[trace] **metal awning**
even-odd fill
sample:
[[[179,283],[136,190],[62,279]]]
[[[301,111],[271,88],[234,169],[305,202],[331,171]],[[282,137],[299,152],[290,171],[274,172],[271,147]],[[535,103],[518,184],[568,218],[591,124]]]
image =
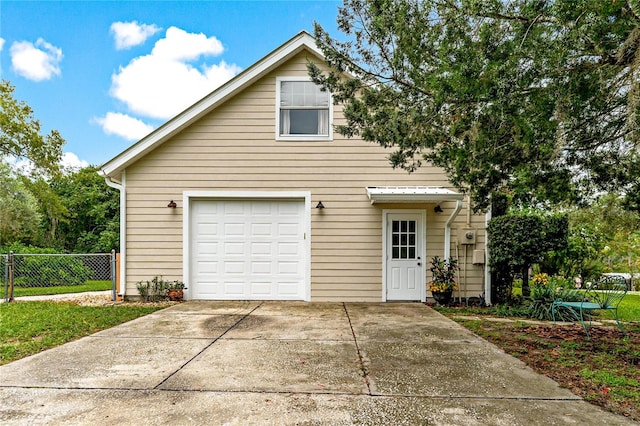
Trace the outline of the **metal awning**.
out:
[[[456,192],[446,188],[440,187],[418,186],[387,186],[383,187],[366,187],[367,194],[372,204],[379,203],[438,203],[446,201],[458,201],[463,200],[464,194]]]

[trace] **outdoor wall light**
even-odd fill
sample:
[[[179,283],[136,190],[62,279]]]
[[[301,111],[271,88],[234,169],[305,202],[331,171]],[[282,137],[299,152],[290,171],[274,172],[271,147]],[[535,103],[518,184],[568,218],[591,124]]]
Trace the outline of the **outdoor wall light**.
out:
[[[434,211],[434,212],[438,214],[443,212],[443,209],[442,208],[439,204],[435,206]]]
[[[325,207],[322,202],[323,201],[319,201],[316,206],[315,208],[318,209],[324,209]]]
[[[175,208],[177,207],[177,203],[172,200],[168,203],[167,207],[170,208]]]

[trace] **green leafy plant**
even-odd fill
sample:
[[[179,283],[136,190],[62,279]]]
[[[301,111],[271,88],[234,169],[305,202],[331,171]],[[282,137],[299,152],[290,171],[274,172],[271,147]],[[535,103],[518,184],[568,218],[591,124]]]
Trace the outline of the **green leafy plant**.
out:
[[[508,214],[491,219],[487,231],[489,235],[488,247],[491,253],[490,262],[490,267],[510,272],[512,281],[516,274],[521,274],[523,280],[522,293],[524,297],[530,297],[530,289],[528,283],[528,271],[531,265],[543,260],[545,253],[554,250],[561,250],[566,247],[568,223],[566,215],[546,216],[531,214]]]
[[[563,277],[548,277],[545,273],[535,275],[533,281],[533,285],[531,289],[531,301],[528,309],[529,311],[528,316],[541,320],[552,320],[552,305],[554,301],[559,299],[570,302],[582,300],[582,293],[570,287],[567,282]],[[556,319],[570,321],[575,318],[567,309],[558,309]]]
[[[139,281],[136,283],[136,287],[142,300],[148,302],[155,302],[167,299],[169,291],[174,290],[184,290],[185,286],[184,283],[178,280],[172,281],[163,280],[162,276],[154,276],[151,280]]]
[[[432,292],[445,292],[452,291],[457,289],[456,276],[456,272],[458,268],[457,263],[457,259],[452,258],[448,259],[441,259],[437,256],[432,258],[430,270],[434,279],[428,283],[429,290]]]

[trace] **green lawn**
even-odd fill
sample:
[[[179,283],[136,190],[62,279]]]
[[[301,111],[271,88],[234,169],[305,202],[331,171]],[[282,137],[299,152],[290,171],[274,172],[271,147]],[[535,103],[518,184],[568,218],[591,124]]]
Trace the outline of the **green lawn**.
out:
[[[629,322],[631,321],[640,322],[640,294],[631,294],[627,293],[621,302],[618,308],[618,315],[620,320]],[[608,311],[605,313],[601,313],[599,314],[601,318],[606,318],[613,319],[614,316],[612,311]]]
[[[13,302],[0,304],[0,365],[13,361],[117,325],[148,314],[164,307],[161,306],[136,306],[128,305],[90,306],[82,306],[72,303],[50,302]]]
[[[112,290],[112,281],[108,280],[96,280],[94,281],[87,281],[84,285],[64,286],[53,286],[31,287],[14,287],[14,297],[41,295],[48,295],[94,291]],[[4,289],[2,295],[4,298]]]
[[[640,330],[640,322],[625,323],[626,337],[614,326],[598,327],[591,330],[592,340],[587,340],[580,325],[555,326],[550,322],[539,324],[525,323],[521,317],[508,322],[496,321],[496,317],[479,315],[477,319],[465,317],[464,310],[447,309],[444,313],[470,330],[501,348],[507,353],[520,359],[536,371],[551,378],[591,403],[640,423]]]

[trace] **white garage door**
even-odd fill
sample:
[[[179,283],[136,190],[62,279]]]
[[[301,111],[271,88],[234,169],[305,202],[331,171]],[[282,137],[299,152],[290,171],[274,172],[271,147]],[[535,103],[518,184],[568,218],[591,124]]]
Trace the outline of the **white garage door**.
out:
[[[306,259],[304,217],[304,200],[199,200],[192,202],[191,210],[190,275],[190,298],[204,300],[305,300],[305,263]]]

